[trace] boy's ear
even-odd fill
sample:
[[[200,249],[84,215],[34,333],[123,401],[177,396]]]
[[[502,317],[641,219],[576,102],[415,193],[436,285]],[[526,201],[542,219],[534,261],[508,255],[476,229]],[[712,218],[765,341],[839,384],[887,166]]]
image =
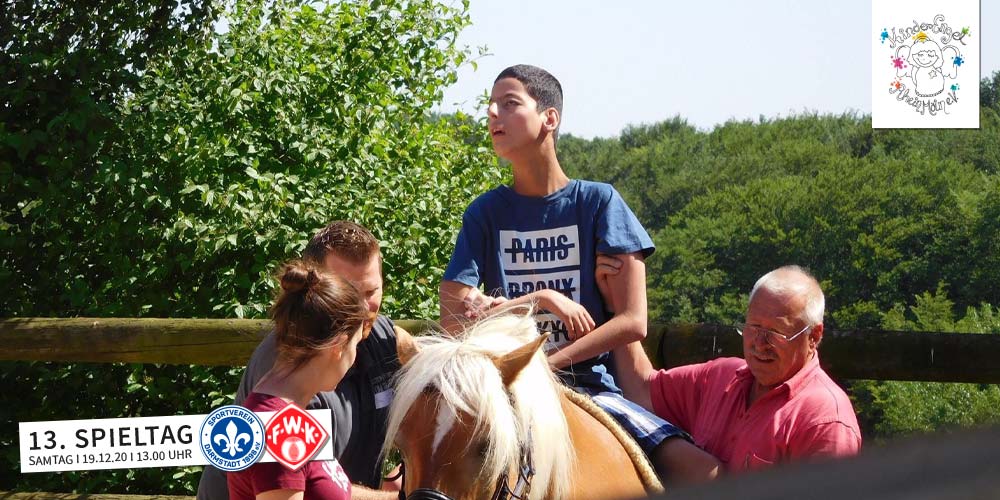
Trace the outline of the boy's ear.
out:
[[[553,132],[558,129],[561,121],[560,112],[553,107],[550,107],[543,111],[544,120],[543,125],[547,132]]]

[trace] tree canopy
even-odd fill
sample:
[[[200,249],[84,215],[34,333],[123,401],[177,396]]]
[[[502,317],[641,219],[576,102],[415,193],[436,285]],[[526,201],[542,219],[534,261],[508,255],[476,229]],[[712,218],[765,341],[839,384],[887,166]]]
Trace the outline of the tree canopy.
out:
[[[826,328],[1000,333],[996,307],[1000,302],[1000,133],[1000,72],[983,81],[980,130],[872,130],[870,117],[851,114],[837,116],[801,115],[782,119],[725,123],[709,131],[699,131],[678,117],[656,124],[626,128],[618,138],[585,140],[568,136],[560,140],[560,159],[571,175],[614,183],[651,233],[658,250],[646,261],[651,321],[733,323],[743,321],[749,290],[758,277],[780,265],[797,264],[809,268],[821,282],[826,298]],[[1000,421],[1000,393],[995,386],[885,382],[853,382],[851,388],[866,436],[883,439],[907,433]]]
[[[442,119],[430,111],[471,54],[455,40],[468,21],[467,3],[445,4],[429,0],[317,3],[292,0],[241,0],[229,5],[198,0],[180,2],[97,2],[68,6],[46,2],[18,2],[2,21],[4,85],[0,85],[0,175],[8,187],[0,196],[0,283],[7,292],[0,299],[0,316],[193,317],[264,317],[275,286],[271,276],[279,262],[298,255],[314,231],[337,219],[350,219],[368,226],[382,241],[386,291],[382,309],[394,317],[431,317],[437,311],[437,287],[467,200],[503,181],[504,171],[489,152],[485,125],[465,115]],[[33,388],[18,405],[3,405],[0,418],[10,422],[58,419],[198,413],[229,401],[242,370],[201,367],[3,363],[1,385]],[[1,433],[0,489],[169,493],[192,494],[201,468],[19,475],[15,428]],[[211,29],[217,18],[226,20],[227,29]]]

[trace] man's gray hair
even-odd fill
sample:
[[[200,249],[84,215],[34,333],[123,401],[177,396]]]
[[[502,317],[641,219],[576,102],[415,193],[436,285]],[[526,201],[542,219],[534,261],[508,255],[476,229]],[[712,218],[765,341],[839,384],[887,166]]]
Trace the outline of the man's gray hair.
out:
[[[807,295],[802,317],[809,325],[817,325],[823,323],[825,304],[825,298],[818,282],[812,274],[802,267],[795,265],[789,265],[781,267],[770,272],[758,279],[750,293],[749,300],[752,301],[757,291],[762,288],[767,290],[771,293],[777,295],[803,294]],[[782,279],[782,275],[796,273],[804,276],[808,280],[792,280]]]

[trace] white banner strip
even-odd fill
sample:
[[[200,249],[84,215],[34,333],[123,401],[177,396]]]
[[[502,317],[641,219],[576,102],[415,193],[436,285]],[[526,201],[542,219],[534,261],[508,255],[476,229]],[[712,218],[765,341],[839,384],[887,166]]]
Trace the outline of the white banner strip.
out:
[[[22,473],[160,467],[177,467],[207,465],[208,461],[201,450],[200,428],[208,415],[173,416],[31,422],[19,422],[19,441]],[[331,436],[332,432],[331,415],[329,410],[308,410]],[[334,458],[331,440],[329,439],[312,460],[330,460]],[[265,426],[275,412],[255,412]],[[260,462],[272,462],[277,461],[265,450]]]

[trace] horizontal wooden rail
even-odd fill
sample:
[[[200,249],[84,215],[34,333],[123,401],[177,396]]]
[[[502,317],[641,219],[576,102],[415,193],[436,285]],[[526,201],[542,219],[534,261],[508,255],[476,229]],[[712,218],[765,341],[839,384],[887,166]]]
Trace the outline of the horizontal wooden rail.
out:
[[[826,330],[819,349],[821,364],[830,375],[838,379],[857,379],[981,383],[1000,384],[1000,335],[885,331],[842,331]],[[653,325],[645,346],[652,359],[667,367],[695,363],[722,356],[742,356],[742,341],[733,327],[707,324],[689,324],[685,325]]]
[[[11,318],[0,320],[0,360],[76,362],[115,362],[214,365],[241,365],[246,363],[255,347],[271,328],[270,320],[210,319],[51,318]],[[395,323],[408,330],[422,331],[430,322],[419,321],[399,321]]]
[[[78,318],[70,319],[36,318],[0,319],[0,360],[79,362],[118,362],[217,365],[239,365],[245,363],[254,348],[270,327],[267,320]],[[1000,383],[1000,335],[874,331],[827,331],[820,349],[822,365],[835,378],[987,383]],[[707,324],[665,325],[653,324],[645,345],[655,364],[669,367],[703,361],[721,356],[742,356],[741,340],[732,327]],[[402,320],[395,323],[412,332],[422,332],[433,323],[426,321]]]

